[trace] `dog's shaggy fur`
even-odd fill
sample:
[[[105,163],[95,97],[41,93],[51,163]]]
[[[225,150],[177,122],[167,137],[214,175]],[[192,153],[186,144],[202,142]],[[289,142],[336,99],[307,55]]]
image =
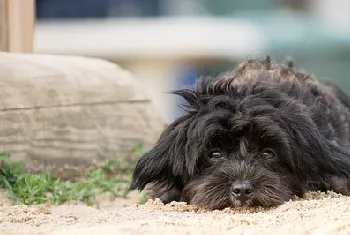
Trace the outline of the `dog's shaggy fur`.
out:
[[[183,201],[209,209],[220,209],[236,206],[260,206],[267,207],[279,205],[295,196],[302,197],[307,190],[330,190],[350,196],[350,153],[348,149],[350,134],[350,99],[340,88],[329,82],[323,82],[304,72],[295,70],[291,66],[275,63],[268,57],[264,60],[249,60],[243,63],[234,71],[223,74],[215,78],[201,78],[193,90],[185,89],[173,92],[188,101],[184,107],[186,114],[178,118],[166,128],[153,148],[148,151],[139,161],[134,171],[130,189],[143,190],[150,182],[154,197],[160,198],[165,204],[171,201]]]

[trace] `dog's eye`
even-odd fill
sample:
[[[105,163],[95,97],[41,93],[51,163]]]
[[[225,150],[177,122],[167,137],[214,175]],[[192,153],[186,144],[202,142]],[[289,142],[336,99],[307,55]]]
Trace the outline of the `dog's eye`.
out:
[[[266,149],[262,151],[261,157],[263,157],[265,159],[270,159],[274,157],[275,155],[274,151],[270,149]]]
[[[214,158],[221,158],[222,155],[221,154],[219,151],[214,151],[211,153],[211,157]]]

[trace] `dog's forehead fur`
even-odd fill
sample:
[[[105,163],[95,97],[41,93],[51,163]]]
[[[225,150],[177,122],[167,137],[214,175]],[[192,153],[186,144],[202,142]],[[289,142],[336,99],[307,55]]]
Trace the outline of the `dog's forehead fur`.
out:
[[[240,122],[246,121],[261,114],[276,122],[291,119],[302,119],[300,115],[310,118],[319,128],[326,136],[332,138],[335,142],[340,143],[348,142],[350,136],[349,117],[349,109],[337,99],[340,94],[332,84],[323,82],[314,78],[311,74],[301,71],[294,70],[282,64],[275,63],[268,58],[264,61],[254,60],[249,60],[239,65],[237,70],[224,73],[216,78],[204,78],[200,79],[193,90],[182,90],[175,92],[185,98],[188,103],[184,107],[189,114],[194,114],[198,116],[212,114],[212,120],[219,118],[224,124],[225,120],[231,122],[230,117]],[[218,112],[218,109],[225,109],[229,112]],[[320,115],[323,114],[333,114],[335,115]]]

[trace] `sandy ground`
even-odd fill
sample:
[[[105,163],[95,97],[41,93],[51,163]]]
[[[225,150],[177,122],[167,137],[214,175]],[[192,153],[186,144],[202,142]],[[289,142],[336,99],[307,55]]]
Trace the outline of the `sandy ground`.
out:
[[[306,199],[289,202],[271,210],[241,211],[228,210],[209,212],[202,211],[192,206],[186,206],[180,203],[175,203],[165,206],[157,201],[150,201],[144,205],[137,205],[129,200],[101,198],[97,206],[91,207],[79,205],[45,206],[47,205],[31,206],[13,205],[4,197],[0,197],[0,234],[5,235],[19,234],[34,235],[72,235],[87,234],[91,235],[138,234],[172,234],[176,235],[183,234],[260,234],[303,234],[307,235],[340,234],[350,234],[350,197],[344,197],[333,193],[325,194],[313,193]]]

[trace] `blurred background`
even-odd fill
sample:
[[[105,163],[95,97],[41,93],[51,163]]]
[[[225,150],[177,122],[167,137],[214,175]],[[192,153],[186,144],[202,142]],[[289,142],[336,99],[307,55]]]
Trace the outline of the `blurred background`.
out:
[[[192,85],[197,77],[205,75],[213,75],[234,67],[244,59],[251,57],[264,57],[267,53],[280,62],[292,57],[296,66],[306,69],[322,79],[333,79],[350,93],[350,0],[345,0],[36,0],[36,24],[34,46],[35,52],[42,53],[92,56],[109,60],[116,63],[135,74],[150,94],[164,121],[169,122],[182,113],[177,106],[181,101],[166,93],[167,91]]]

